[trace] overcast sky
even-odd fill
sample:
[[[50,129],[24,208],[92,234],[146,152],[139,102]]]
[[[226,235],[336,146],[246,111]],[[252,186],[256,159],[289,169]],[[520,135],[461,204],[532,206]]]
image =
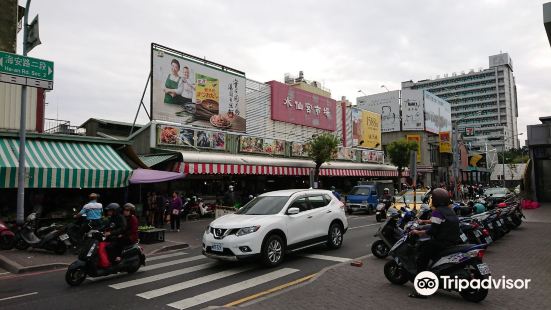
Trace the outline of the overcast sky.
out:
[[[488,67],[488,56],[507,51],[512,56],[518,92],[519,110],[518,127],[520,132],[526,132],[526,125],[539,123],[538,117],[551,114],[551,50],[543,24],[542,4],[547,1],[531,0],[504,1],[499,0],[331,1],[314,0],[278,1],[94,0],[33,0],[31,6],[31,17],[40,14],[40,37],[43,44],[30,52],[29,56],[55,61],[54,90],[47,95],[46,117],[70,120],[75,126],[92,117],[132,122],[150,69],[150,43],[154,42],[244,71],[248,78],[259,81],[282,80],[285,72],[296,74],[302,69],[307,79],[320,81],[331,90],[334,100],[345,96],[355,103],[359,88],[368,94],[382,92],[382,83],[390,89],[399,89],[401,81],[431,78],[448,73]],[[143,112],[138,121],[148,122]],[[144,103],[149,107],[149,95]],[[19,0],[20,5],[25,5],[25,0]]]

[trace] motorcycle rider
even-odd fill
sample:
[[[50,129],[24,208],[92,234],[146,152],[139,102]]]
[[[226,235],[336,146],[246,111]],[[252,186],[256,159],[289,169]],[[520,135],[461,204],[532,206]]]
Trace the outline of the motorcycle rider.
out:
[[[109,258],[111,262],[116,262],[120,261],[120,254],[122,253],[122,249],[124,245],[124,236],[126,229],[127,224],[124,216],[120,212],[120,205],[117,203],[110,203],[105,209],[106,214],[108,218],[106,219],[105,230],[104,234],[109,244],[106,248]]]
[[[103,208],[102,204],[97,202],[98,198],[98,194],[92,192],[89,196],[89,202],[83,206],[79,213],[74,216],[74,218],[85,216],[88,225],[83,225],[82,228],[81,235],[84,235],[90,227],[99,227],[103,213]]]
[[[417,262],[417,272],[426,271],[430,260],[436,258],[439,252],[448,247],[461,243],[460,234],[459,219],[452,209],[449,207],[450,199],[447,191],[440,188],[432,190],[432,205],[433,209],[430,220],[430,228],[427,230],[413,230],[409,233],[419,236],[429,235],[431,240],[421,243],[419,250],[419,256]],[[416,291],[409,295],[411,297],[422,297]]]
[[[123,214],[125,218],[127,223],[125,232],[123,236],[123,243],[126,245],[130,245],[134,244],[138,242],[138,229],[139,223],[138,219],[135,214],[136,214],[135,206],[131,203],[126,203],[123,207]]]
[[[388,188],[384,188],[383,193],[379,199],[379,201],[385,205],[385,210],[388,210],[392,203],[393,201],[394,203],[392,195],[390,195],[390,192]]]

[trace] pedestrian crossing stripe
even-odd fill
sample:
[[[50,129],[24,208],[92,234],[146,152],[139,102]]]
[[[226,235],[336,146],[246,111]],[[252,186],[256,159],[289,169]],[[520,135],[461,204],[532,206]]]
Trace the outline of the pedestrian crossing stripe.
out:
[[[185,255],[188,253],[182,252],[175,252],[177,253],[173,253],[162,255],[158,255],[150,257],[146,257],[146,261],[149,262],[163,259],[168,258]]]
[[[185,309],[211,301],[217,299],[263,284],[289,275],[299,271],[300,270],[289,268],[284,268],[253,278],[246,280],[198,295],[168,304],[168,306],[178,309]]]
[[[150,265],[143,267],[138,271],[142,272],[161,268],[175,265],[193,261],[204,259],[206,259],[207,258],[203,255],[197,255],[199,256],[195,256],[176,260]]]

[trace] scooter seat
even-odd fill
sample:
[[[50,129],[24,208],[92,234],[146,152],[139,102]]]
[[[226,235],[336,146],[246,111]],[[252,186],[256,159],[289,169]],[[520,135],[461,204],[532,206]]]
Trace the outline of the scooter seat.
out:
[[[438,255],[440,257],[460,252],[464,252],[476,246],[477,245],[471,244],[459,244],[461,245],[457,245],[449,247],[439,252]]]

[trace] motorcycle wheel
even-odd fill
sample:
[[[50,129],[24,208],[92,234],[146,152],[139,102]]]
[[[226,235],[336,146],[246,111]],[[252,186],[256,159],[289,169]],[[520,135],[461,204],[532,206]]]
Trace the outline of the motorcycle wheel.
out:
[[[16,249],[21,250],[25,250],[30,246],[26,241],[21,238],[17,238],[16,242],[15,240],[15,245],[14,245]]]
[[[54,253],[59,255],[63,255],[66,252],[67,248],[67,247],[65,243],[60,241],[60,242],[57,243],[54,249]]]
[[[381,216],[378,214],[376,216],[376,222],[381,222],[382,220]]]
[[[86,273],[84,269],[82,268],[78,268],[74,269],[68,269],[65,276],[65,279],[68,284],[72,286],[78,286],[84,281],[86,277]]]
[[[15,238],[12,236],[8,235],[4,235],[0,237],[0,249],[5,250],[9,250],[13,248],[15,244]]]
[[[385,276],[391,283],[399,285],[402,285],[408,282],[408,277],[405,271],[393,260],[391,260],[386,263],[384,267],[384,272]]]
[[[383,259],[384,258],[388,256],[388,253],[390,249],[388,247],[382,240],[377,240],[372,244],[371,249],[372,252],[375,257]]]
[[[487,297],[488,293],[488,289],[481,288],[479,289],[471,289],[463,290],[459,293],[462,297],[462,298],[468,301],[477,303],[483,300]],[[486,277],[479,274],[476,264],[472,264],[467,267],[470,270],[465,270],[470,274],[474,274],[476,279],[477,278],[481,280],[485,278],[487,278]]]
[[[141,264],[139,260],[134,264],[135,265],[129,267],[126,271],[128,272],[126,273],[132,274],[138,271],[141,266]]]

